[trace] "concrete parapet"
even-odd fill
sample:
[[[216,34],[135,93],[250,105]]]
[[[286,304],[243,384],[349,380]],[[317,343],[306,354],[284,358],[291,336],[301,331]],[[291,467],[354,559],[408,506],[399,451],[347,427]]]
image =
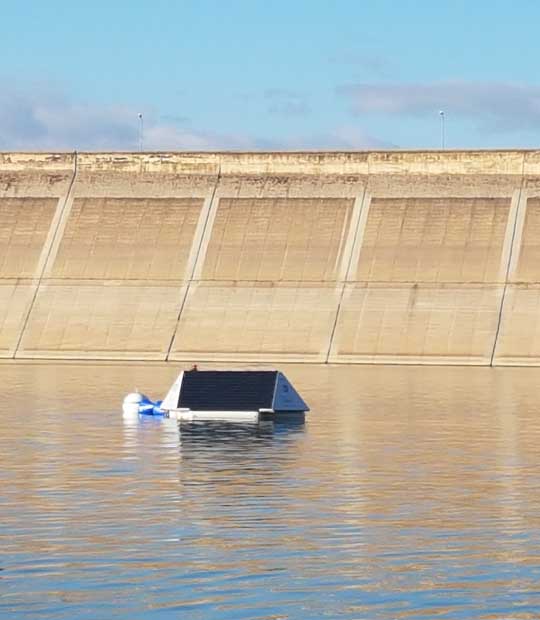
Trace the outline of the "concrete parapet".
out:
[[[75,198],[162,198],[204,198],[211,187],[215,185],[219,172],[219,161],[211,155],[197,154],[182,155],[178,154],[96,154],[82,153],[77,155],[77,183],[75,189]]]
[[[29,198],[34,197],[59,197],[65,194],[72,178],[75,164],[75,155],[62,153],[54,154],[0,153],[0,198],[15,197]]]
[[[333,177],[368,175],[368,159],[370,154],[366,152],[327,152],[323,153],[297,152],[287,152],[259,153],[255,152],[241,153],[228,152],[218,154],[222,176],[234,176],[242,178],[262,176],[315,177],[320,176]]]
[[[77,164],[82,176],[95,173],[110,176],[126,174],[131,175],[141,175],[152,174],[162,176],[214,176],[218,174],[219,168],[219,154],[213,153],[125,153],[118,152],[102,153],[93,153],[83,152],[77,154]]]
[[[439,151],[398,151],[370,152],[368,158],[368,175],[422,176],[431,177],[445,176],[492,177],[503,178],[523,175],[525,152],[517,150],[495,151],[456,151],[443,150]]]

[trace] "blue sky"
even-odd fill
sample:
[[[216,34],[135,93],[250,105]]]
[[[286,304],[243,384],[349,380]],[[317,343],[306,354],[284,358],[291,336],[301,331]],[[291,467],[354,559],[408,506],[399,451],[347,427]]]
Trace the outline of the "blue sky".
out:
[[[146,2],[119,0],[80,2],[59,0],[15,2],[0,1],[0,149],[137,149],[139,111],[144,115],[144,148],[149,149],[342,149],[373,148],[438,148],[441,141],[439,110],[444,110],[446,146],[450,148],[537,147],[540,143],[540,36],[540,3],[530,0],[453,1],[271,0],[155,0]]]

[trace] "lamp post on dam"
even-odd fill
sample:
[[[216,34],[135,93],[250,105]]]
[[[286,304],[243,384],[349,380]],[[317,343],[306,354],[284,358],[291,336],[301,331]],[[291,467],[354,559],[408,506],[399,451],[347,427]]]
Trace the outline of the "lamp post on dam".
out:
[[[441,149],[445,150],[445,114],[444,110],[440,110],[439,112],[440,122],[440,131]]]
[[[138,130],[139,128],[138,135],[138,140],[139,152],[143,152],[143,134],[144,126],[143,115],[142,113],[138,113],[139,125]]]

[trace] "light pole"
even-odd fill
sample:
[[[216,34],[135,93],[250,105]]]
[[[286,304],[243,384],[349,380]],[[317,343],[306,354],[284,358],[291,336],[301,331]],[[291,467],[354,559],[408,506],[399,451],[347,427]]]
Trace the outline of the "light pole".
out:
[[[143,148],[143,132],[144,128],[143,115],[142,113],[138,113],[139,125],[139,151],[142,152]]]
[[[445,150],[445,112],[442,110],[439,111],[440,121],[441,145],[441,149]]]

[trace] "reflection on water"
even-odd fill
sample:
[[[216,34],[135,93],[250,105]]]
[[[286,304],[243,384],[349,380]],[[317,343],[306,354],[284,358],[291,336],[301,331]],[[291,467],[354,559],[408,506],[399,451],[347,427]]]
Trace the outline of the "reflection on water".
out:
[[[255,450],[263,446],[267,446],[274,438],[278,441],[282,435],[294,434],[304,430],[305,420],[301,418],[277,422],[269,420],[263,420],[257,423],[210,421],[180,422],[178,427],[183,456],[188,448],[197,454],[210,449],[215,451],[221,447],[225,450],[230,449],[235,456],[242,452]]]
[[[0,617],[64,618],[161,617],[246,619],[373,618],[539,618],[540,614],[540,462],[539,370],[527,369],[289,366],[285,371],[312,408],[304,424],[186,424],[152,417],[129,423],[121,415],[121,398],[137,384],[154,397],[161,397],[178,372],[174,366],[39,365],[4,364],[0,366],[3,396],[0,407]]]

